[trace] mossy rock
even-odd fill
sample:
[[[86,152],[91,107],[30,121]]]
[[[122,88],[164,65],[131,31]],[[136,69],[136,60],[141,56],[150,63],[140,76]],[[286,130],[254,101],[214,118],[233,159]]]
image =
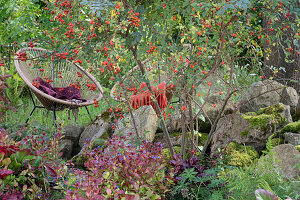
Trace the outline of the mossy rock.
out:
[[[250,122],[250,129],[254,129],[254,127],[260,127],[262,131],[266,129],[266,125],[271,119],[272,121],[274,117],[271,115],[262,114],[260,115],[252,116],[248,116],[244,115],[243,118],[248,121]]]
[[[271,141],[271,143],[273,147],[277,146],[281,144],[283,144],[283,140],[279,138],[272,138]]]
[[[246,146],[239,144],[238,144],[235,142],[231,142],[227,147],[225,153],[225,160],[228,165],[243,167],[251,165],[259,158],[259,155],[257,151],[251,146]]]
[[[105,142],[107,139],[107,138],[111,138],[110,137],[109,133],[105,132],[104,132],[102,136],[94,140],[91,148],[94,149],[98,147],[102,147]]]
[[[248,136],[249,134],[249,130],[245,130],[240,133],[242,137],[243,136]]]
[[[292,118],[293,122],[299,121],[300,119],[300,115],[294,114],[293,113]]]
[[[300,153],[300,145],[298,145],[294,147],[297,149]]]
[[[284,111],[284,107],[280,104],[277,104],[275,105],[263,108],[260,108],[258,112],[256,113],[259,115],[263,114],[272,115],[277,113],[278,114],[282,113]]]
[[[100,118],[102,120],[105,122],[110,122],[108,121],[112,120],[113,117],[112,116],[111,112],[107,111],[103,111],[105,112],[101,113]]]
[[[245,114],[245,115],[250,116],[255,116],[257,114],[254,112],[248,112],[246,113]]]
[[[300,132],[300,121],[296,121],[298,122],[293,122],[288,124],[285,126],[284,127],[281,131],[282,134],[287,132],[298,133]]]
[[[85,163],[88,161],[88,156],[83,154],[79,155],[77,155],[72,158],[72,163],[74,163],[75,167],[79,168],[80,169],[86,170],[87,169],[84,164]]]
[[[264,108],[258,109],[260,110],[256,113],[252,112],[249,112],[244,115],[243,114],[243,118],[250,122],[250,129],[252,129],[255,127],[260,127],[262,131],[263,130],[266,130],[267,127],[266,126],[270,120],[274,120],[276,124],[282,124],[286,122],[286,120],[282,115],[281,113],[284,111],[284,107],[280,104],[276,104],[278,105],[271,106]],[[240,135],[246,136],[248,135],[247,132],[244,132]]]

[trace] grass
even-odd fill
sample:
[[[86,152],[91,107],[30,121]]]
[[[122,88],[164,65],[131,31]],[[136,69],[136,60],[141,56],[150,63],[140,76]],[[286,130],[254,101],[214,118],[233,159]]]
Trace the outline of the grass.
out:
[[[16,112],[8,110],[6,113],[6,115],[0,125],[0,127],[5,128],[19,127],[20,126],[25,125],[25,122],[33,108],[33,104],[29,96],[25,94],[19,98],[23,99],[21,104],[16,107],[17,111]],[[79,108],[78,117],[76,122],[71,110],[70,113],[70,120],[69,117],[69,108],[62,111],[56,111],[56,123],[60,123],[66,126],[70,124],[77,124],[84,127],[91,122],[91,120],[85,108]],[[49,130],[53,128],[53,112],[45,109],[39,109],[37,108],[29,120],[27,125],[34,126],[40,126],[44,128]],[[103,98],[99,103],[99,107],[94,107],[94,105],[88,106],[89,111],[93,120],[95,117],[110,107],[108,105]],[[109,103],[113,106],[117,106],[118,102],[115,101],[110,98],[108,98]],[[34,99],[37,105],[42,106],[35,96]],[[107,98],[109,94],[105,94]]]

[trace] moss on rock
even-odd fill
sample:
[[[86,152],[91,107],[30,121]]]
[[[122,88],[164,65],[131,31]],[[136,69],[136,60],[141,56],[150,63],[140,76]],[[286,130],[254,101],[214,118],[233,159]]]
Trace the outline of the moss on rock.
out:
[[[274,147],[279,145],[283,143],[283,141],[279,138],[272,138],[271,141],[272,146]]]
[[[111,112],[107,111],[103,111],[105,112],[101,113],[100,117],[102,121],[103,120],[105,122],[109,122],[107,121],[111,120],[112,116],[111,117]]]
[[[98,146],[102,147],[105,142],[110,136],[108,132],[104,132],[102,136],[94,140],[91,147],[93,149],[97,148]]]
[[[300,145],[298,145],[294,147],[297,149],[300,153]]]
[[[258,112],[257,113],[258,115],[263,114],[272,115],[277,113],[281,113],[285,110],[284,109],[283,105],[279,104],[277,104],[275,105],[263,108],[260,108]]]
[[[240,133],[242,137],[243,136],[248,136],[249,134],[249,130],[245,130]]]
[[[292,132],[292,133],[296,133],[300,132],[300,121],[296,121],[298,122],[293,122],[288,124],[285,126],[284,127],[281,131],[281,133]]]
[[[258,152],[255,151],[253,147],[249,146],[243,146],[245,145],[238,144],[235,142],[231,142],[227,147],[225,153],[225,159],[228,165],[243,167],[248,166],[254,163],[255,160],[258,159],[259,155]]]
[[[282,124],[286,122],[286,120],[282,115],[281,113],[284,111],[284,107],[280,104],[276,104],[278,105],[271,106],[264,108],[259,109],[259,110],[257,113],[249,112],[244,115],[243,114],[243,118],[249,121],[251,125],[250,124],[250,129],[252,129],[255,127],[260,127],[262,131],[263,129],[264,131],[267,127],[266,128],[267,123],[271,120],[274,120],[276,124]]]

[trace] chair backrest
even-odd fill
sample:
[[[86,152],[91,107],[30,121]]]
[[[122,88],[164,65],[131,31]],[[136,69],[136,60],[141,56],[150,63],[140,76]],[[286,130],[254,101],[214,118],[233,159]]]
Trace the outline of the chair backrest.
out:
[[[65,59],[58,59],[59,55],[52,55],[52,52],[39,48],[24,48],[18,51],[15,56],[15,65],[17,70],[21,77],[34,93],[38,93],[49,99],[58,103],[71,105],[75,104],[69,101],[57,99],[40,91],[34,86],[32,84],[37,77],[39,77],[48,82],[54,87],[59,87],[63,88],[71,85],[75,85],[76,87],[80,88],[81,94],[81,98],[88,100],[79,106],[85,105],[89,105],[94,103],[94,99],[98,102],[102,97],[103,91],[101,86],[95,78],[90,74],[78,65],[69,61]]]

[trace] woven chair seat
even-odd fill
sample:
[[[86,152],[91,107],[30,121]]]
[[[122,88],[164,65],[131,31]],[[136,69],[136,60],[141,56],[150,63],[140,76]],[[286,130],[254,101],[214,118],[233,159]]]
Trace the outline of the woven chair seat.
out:
[[[51,53],[51,52],[41,48],[30,47],[19,50],[16,54],[14,60],[17,72],[46,109],[52,110],[55,105],[55,110],[62,110],[66,108],[72,109],[93,104],[101,100],[103,92],[102,87],[94,77],[77,64],[68,60],[55,58]],[[72,85],[80,90],[81,99],[86,99],[85,103],[74,99],[72,100],[67,100],[59,99],[45,93],[32,84],[38,76],[47,82],[48,80],[52,87],[60,88],[64,88]],[[24,59],[24,53],[26,53],[26,59]]]

